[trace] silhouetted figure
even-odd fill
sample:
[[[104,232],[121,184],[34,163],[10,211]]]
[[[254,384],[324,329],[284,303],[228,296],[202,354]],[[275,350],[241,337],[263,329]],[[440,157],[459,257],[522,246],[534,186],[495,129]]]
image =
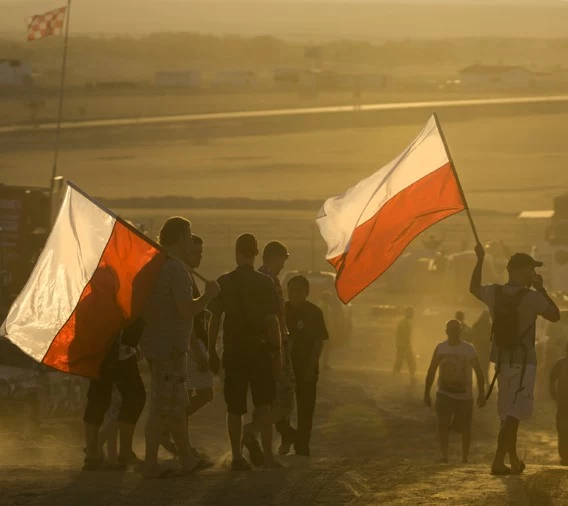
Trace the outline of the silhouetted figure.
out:
[[[394,373],[400,373],[404,364],[407,364],[410,374],[413,379],[416,371],[416,363],[412,343],[413,322],[415,311],[413,307],[407,307],[405,310],[403,319],[398,324],[395,337],[396,355],[394,367]]]
[[[517,434],[520,421],[528,419],[532,416],[537,359],[535,346],[536,328],[536,320],[539,315],[551,322],[557,322],[560,318],[559,309],[544,289],[542,276],[536,274],[535,267],[541,267],[542,263],[523,253],[516,253],[509,260],[507,267],[509,279],[505,285],[497,284],[482,286],[482,270],[485,251],[479,244],[475,249],[478,260],[471,277],[470,290],[473,295],[486,304],[491,312],[493,322],[490,358],[496,365],[496,374],[489,388],[489,395],[496,379],[498,383],[498,411],[502,423],[495,457],[492,467],[492,475],[521,474],[525,468],[525,463],[521,461],[517,453]],[[506,467],[504,460],[508,453],[511,467]]]
[[[557,406],[556,423],[558,438],[558,450],[562,465],[568,466],[568,341],[566,344],[566,356],[562,357],[555,363],[550,372],[550,380],[549,385],[550,393]]]
[[[472,337],[473,335],[472,328],[466,324],[465,319],[465,315],[463,311],[457,311],[455,315],[455,319],[461,323],[462,327],[462,331],[461,338],[466,341],[471,342],[472,342]]]
[[[193,281],[184,260],[192,246],[191,222],[181,217],[172,217],[165,222],[160,232],[159,243],[168,253],[146,305],[143,316],[146,323],[141,342],[143,352],[149,363],[151,370],[151,381],[150,402],[145,434],[146,438],[146,451],[144,467],[144,475],[148,478],[157,478],[165,475],[158,465],[158,450],[165,431],[170,430],[179,454],[182,472],[188,474],[205,467],[209,464],[191,453],[186,424],[186,412],[188,404],[186,385],[186,356],[193,329],[194,317],[203,311],[210,300],[219,293],[219,287],[216,282],[206,282],[204,295],[194,300]]]
[[[223,341],[224,395],[227,408],[227,428],[232,454],[232,469],[236,471],[247,471],[252,468],[242,455],[242,417],[247,411],[247,397],[250,390],[254,407],[254,421],[260,425],[264,466],[271,468],[278,465],[272,454],[272,406],[276,393],[275,379],[282,371],[281,341],[278,317],[281,309],[274,282],[267,276],[255,270],[254,265],[258,252],[257,239],[251,234],[243,234],[237,239],[235,253],[237,269],[222,276],[218,280],[221,290],[208,306],[211,316],[209,326],[209,352],[210,368],[215,375],[219,372],[221,364],[215,348],[223,315]]]
[[[485,406],[485,381],[476,350],[472,345],[461,338],[463,329],[461,323],[457,320],[451,320],[446,325],[446,334],[448,339],[437,346],[429,367],[426,380],[424,400],[425,404],[430,407],[431,403],[430,391],[438,368],[438,389],[436,399],[436,410],[438,421],[438,432],[442,456],[440,461],[448,464],[449,431],[454,430],[462,435],[462,462],[467,463],[470,450],[473,406],[472,370],[475,371],[478,387],[478,395],[477,404],[480,408]]]

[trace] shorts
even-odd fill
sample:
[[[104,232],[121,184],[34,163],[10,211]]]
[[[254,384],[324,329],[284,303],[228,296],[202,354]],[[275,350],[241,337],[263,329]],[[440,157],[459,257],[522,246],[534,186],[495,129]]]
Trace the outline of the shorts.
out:
[[[536,377],[536,365],[527,363],[522,386],[521,381],[522,364],[501,364],[499,374],[497,375],[498,393],[498,411],[501,422],[509,416],[518,420],[526,420],[530,418],[532,414],[534,405],[534,392]]]
[[[186,355],[184,354],[174,359],[162,360],[152,360],[151,365],[151,382],[150,405],[150,412],[164,416],[185,416],[186,409],[188,404],[188,397],[186,387]]]
[[[187,358],[187,369],[186,386],[189,391],[213,388],[213,375],[209,370],[204,373],[200,372],[198,368],[197,363],[191,351],[189,351]],[[208,354],[205,345],[202,341],[198,341],[198,345],[205,356],[208,360]]]
[[[436,399],[436,411],[438,418],[439,425],[455,431],[455,432],[462,433],[471,431],[473,410],[473,399],[456,399],[448,396],[442,393],[438,393]]]
[[[287,353],[288,345],[285,345],[284,350],[286,350],[285,357],[285,365],[284,365],[281,373],[275,379],[275,388],[276,386],[275,398],[273,404],[274,409],[285,418],[289,418],[294,409],[295,399],[295,376],[290,354]]]
[[[275,398],[275,383],[272,365],[272,357],[270,353],[263,351],[259,351],[252,353],[245,354],[243,353],[233,354],[229,356],[225,355],[223,359],[223,365],[225,370],[224,383],[224,396],[227,407],[227,413],[235,415],[243,415],[247,413],[247,397],[249,386],[252,394],[252,400],[255,407],[271,405]]]
[[[115,362],[112,366],[101,368],[101,378],[97,380],[91,380],[88,395],[88,399],[83,420],[86,423],[100,427],[107,412],[111,408],[108,418],[115,418],[124,423],[136,425],[146,402],[146,392],[140,375],[136,355],[124,360]]]

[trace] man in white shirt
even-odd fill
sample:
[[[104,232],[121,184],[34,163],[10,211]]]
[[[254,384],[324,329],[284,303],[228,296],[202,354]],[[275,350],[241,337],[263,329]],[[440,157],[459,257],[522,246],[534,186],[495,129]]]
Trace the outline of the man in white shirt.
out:
[[[497,284],[482,286],[482,270],[485,250],[478,244],[476,251],[478,260],[471,277],[470,292],[489,307],[493,320],[492,341],[490,360],[496,364],[496,377],[498,384],[498,408],[501,424],[496,454],[492,467],[492,475],[521,474],[525,468],[525,463],[519,459],[517,452],[517,434],[520,421],[530,418],[533,408],[537,360],[535,346],[536,320],[539,315],[551,322],[557,322],[560,318],[559,309],[544,289],[542,276],[536,274],[535,268],[543,265],[525,253],[516,253],[510,259],[507,265],[509,280],[504,286]],[[504,459],[508,452],[511,466],[505,466]]]
[[[441,462],[448,463],[448,453],[449,433],[451,429],[462,434],[462,461],[467,464],[470,446],[473,408],[473,394],[472,371],[476,374],[478,389],[478,407],[484,407],[486,403],[484,387],[485,381],[478,355],[473,345],[462,340],[463,326],[458,320],[450,320],[446,325],[447,340],[437,345],[428,372],[426,380],[424,401],[427,406],[432,406],[430,391],[438,369],[438,387],[436,399],[436,411],[438,419],[438,431],[442,455]]]

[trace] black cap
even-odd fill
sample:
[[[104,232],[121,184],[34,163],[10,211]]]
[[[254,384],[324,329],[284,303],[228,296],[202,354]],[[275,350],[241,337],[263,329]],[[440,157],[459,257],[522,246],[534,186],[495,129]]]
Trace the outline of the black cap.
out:
[[[507,265],[507,270],[510,272],[518,270],[528,266],[533,267],[542,267],[543,263],[535,260],[529,255],[525,253],[516,253],[512,255]]]

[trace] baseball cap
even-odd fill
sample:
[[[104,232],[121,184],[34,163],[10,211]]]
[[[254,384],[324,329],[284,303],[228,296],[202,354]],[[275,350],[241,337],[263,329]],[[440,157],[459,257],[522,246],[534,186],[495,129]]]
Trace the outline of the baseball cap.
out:
[[[521,269],[528,266],[535,267],[542,267],[543,263],[534,259],[529,255],[525,253],[514,253],[511,257],[507,265],[507,269],[509,272]]]

